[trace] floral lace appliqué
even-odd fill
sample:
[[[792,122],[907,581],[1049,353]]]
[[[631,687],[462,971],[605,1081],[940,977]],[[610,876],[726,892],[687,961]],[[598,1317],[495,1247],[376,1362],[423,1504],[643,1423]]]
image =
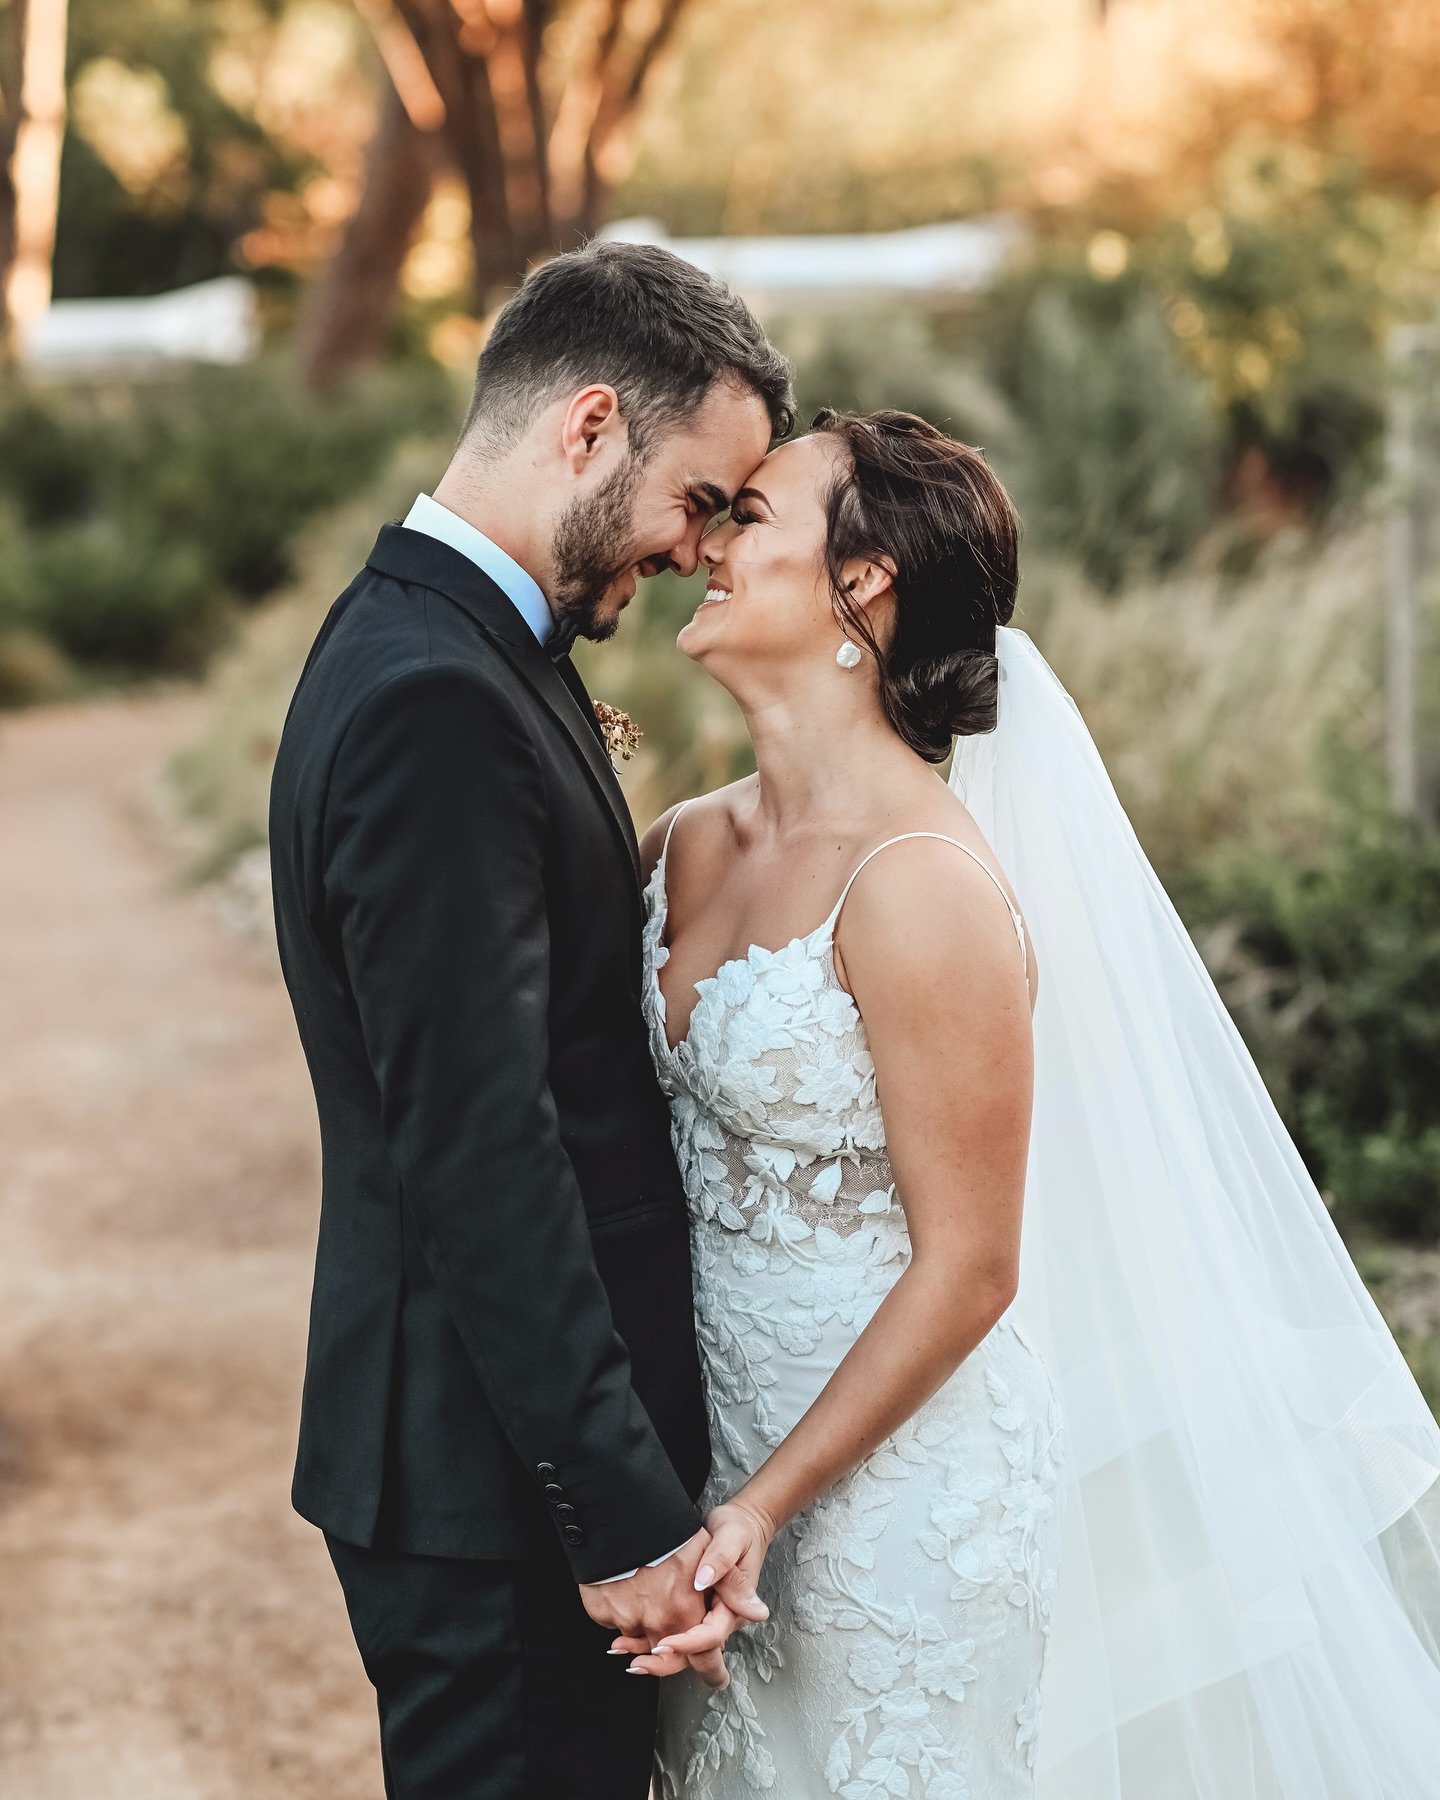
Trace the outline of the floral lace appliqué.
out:
[[[1049,1372],[1007,1314],[917,1415],[776,1536],[761,1581],[770,1620],[735,1634],[726,1650],[731,1686],[713,1694],[685,1675],[664,1683],[656,1785],[664,1800],[723,1800],[829,1792],[847,1800],[1021,1800],[1030,1795],[1041,1722],[1040,1683],[1056,1578],[1064,1434]],[[731,1494],[794,1426],[910,1260],[909,1238],[888,1161],[872,1063],[855,1003],[834,978],[831,921],[776,951],[755,947],[700,983],[686,1035],[671,1048],[658,972],[666,965],[663,857],[647,890],[645,1003],[653,1054],[672,1107],[673,1137],[690,1208],[697,1325],[715,1462],[704,1506]]]

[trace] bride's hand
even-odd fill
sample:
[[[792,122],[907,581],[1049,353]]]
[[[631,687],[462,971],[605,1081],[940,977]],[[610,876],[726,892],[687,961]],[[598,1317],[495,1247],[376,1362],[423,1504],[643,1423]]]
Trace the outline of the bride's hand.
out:
[[[695,1579],[697,1588],[713,1590],[715,1597],[743,1618],[761,1620],[768,1617],[768,1609],[758,1596],[757,1586],[763,1562],[774,1535],[774,1523],[757,1507],[738,1494],[710,1511],[705,1521],[712,1538],[702,1557]]]
[[[610,1654],[628,1654],[633,1656],[628,1672],[666,1676],[691,1667],[711,1687],[722,1689],[729,1685],[729,1676],[723,1658],[723,1648],[731,1634],[743,1621],[722,1601],[714,1598],[701,1623],[683,1632],[669,1634],[651,1651],[643,1639],[617,1637],[612,1645]]]
[[[729,1685],[722,1647],[739,1624],[768,1618],[768,1608],[756,1592],[759,1574],[775,1528],[758,1509],[737,1498],[712,1509],[705,1521],[711,1537],[695,1579],[711,1592],[711,1604],[702,1622],[687,1631],[669,1634],[651,1649],[643,1641],[622,1637],[615,1640],[611,1652],[635,1654],[629,1669],[637,1673],[668,1675],[690,1666],[710,1685],[719,1689]]]

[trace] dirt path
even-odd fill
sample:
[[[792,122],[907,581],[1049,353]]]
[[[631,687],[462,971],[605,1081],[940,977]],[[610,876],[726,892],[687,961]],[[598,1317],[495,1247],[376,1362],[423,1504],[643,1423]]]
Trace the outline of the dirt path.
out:
[[[369,1800],[380,1792],[370,1701],[320,1536],[289,1512],[288,1495],[318,1185],[313,1105],[279,976],[224,929],[206,898],[179,892],[135,816],[134,801],[191,724],[193,701],[164,699],[51,710],[0,721],[0,1796],[21,1800]]]

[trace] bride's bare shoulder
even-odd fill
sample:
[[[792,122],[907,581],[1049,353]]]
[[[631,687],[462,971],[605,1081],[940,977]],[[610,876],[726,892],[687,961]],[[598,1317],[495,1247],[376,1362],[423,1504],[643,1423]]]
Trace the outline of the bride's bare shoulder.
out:
[[[711,849],[720,854],[733,840],[736,811],[753,791],[755,780],[753,775],[673,805],[656,818],[640,839],[640,853],[643,878],[648,881],[663,850],[666,839],[677,814],[684,809],[686,820],[685,830],[687,862]]]
[[[929,795],[888,830],[882,842],[883,854],[874,854],[859,868],[837,928],[836,968],[879,966],[894,974],[910,953],[915,951],[917,975],[923,980],[925,959],[950,954],[967,966],[976,959],[1005,969],[1015,960],[1016,930],[1006,908],[1021,909],[1007,875],[972,815],[956,795]],[[1026,930],[1024,963],[1032,1009],[1038,992],[1038,970]],[[958,968],[953,972],[974,983],[975,967]]]

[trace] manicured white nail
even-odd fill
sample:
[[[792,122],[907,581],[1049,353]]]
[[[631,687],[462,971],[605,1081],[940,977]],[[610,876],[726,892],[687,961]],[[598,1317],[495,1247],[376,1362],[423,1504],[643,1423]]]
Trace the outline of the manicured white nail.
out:
[[[653,1645],[651,1654],[658,1654],[670,1650],[671,1646],[668,1640]]]
[[[645,1675],[650,1673],[646,1670],[631,1666],[624,1672],[628,1674]]]
[[[630,1655],[628,1651],[618,1648],[609,1648],[606,1653],[611,1656]]]
[[[712,1567],[708,1565],[702,1565],[697,1571],[694,1581],[694,1586],[697,1591],[707,1588],[715,1579],[715,1573]]]

